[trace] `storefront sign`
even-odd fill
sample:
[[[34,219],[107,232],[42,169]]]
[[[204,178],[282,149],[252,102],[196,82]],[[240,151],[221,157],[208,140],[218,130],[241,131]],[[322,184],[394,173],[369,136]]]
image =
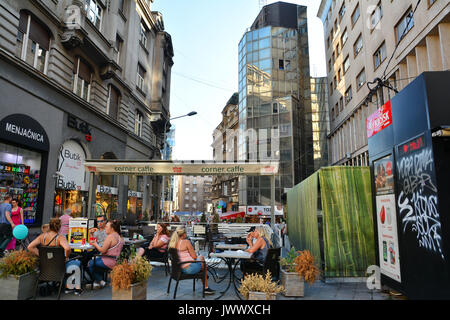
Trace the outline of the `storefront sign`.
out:
[[[84,134],[85,134],[86,140],[89,142],[93,141],[92,140],[92,136],[91,129],[88,123],[84,121],[78,119],[74,116],[72,115],[68,115],[68,124],[67,122],[68,127],[72,128]]]
[[[46,133],[43,127],[35,120],[27,115],[19,114],[13,114],[0,121],[0,138],[25,146],[44,151],[49,151],[49,141]]]
[[[231,174],[236,175],[273,175],[278,173],[279,164],[267,162],[265,163],[217,163],[213,162],[209,163],[199,162],[160,162],[156,161],[128,163],[124,162],[106,162],[86,161],[84,166],[91,172],[116,175],[120,174],[151,175],[223,175]]]
[[[368,138],[369,138],[383,130],[388,127],[393,123],[392,120],[391,102],[389,101],[378,110],[366,119],[367,130],[367,134]]]
[[[143,197],[143,193],[141,192],[133,191],[129,190],[128,193],[128,197],[144,198]]]
[[[85,180],[85,173],[84,162],[86,159],[85,153],[82,147],[76,142],[71,140],[65,142],[61,147],[58,160],[58,170],[61,176],[57,178],[57,189],[70,190],[87,191]]]
[[[267,216],[271,216],[271,212],[272,210],[271,206],[247,206],[246,214],[248,215]],[[283,216],[283,207],[279,206],[275,206],[275,215]]]
[[[98,185],[97,188],[97,192],[101,194],[118,195],[118,188],[113,187],[105,186]]]

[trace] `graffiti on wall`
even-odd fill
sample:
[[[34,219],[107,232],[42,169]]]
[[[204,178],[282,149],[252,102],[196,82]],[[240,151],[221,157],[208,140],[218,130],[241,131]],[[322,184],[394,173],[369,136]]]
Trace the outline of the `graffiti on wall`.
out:
[[[437,188],[433,178],[434,176],[434,165],[433,152],[431,148],[424,148],[413,153],[405,152],[407,144],[398,148],[401,155],[397,161],[397,165],[399,184],[399,191],[398,206],[399,208],[403,233],[412,232],[416,235],[419,246],[440,255],[445,260],[442,250],[441,225],[438,207]]]

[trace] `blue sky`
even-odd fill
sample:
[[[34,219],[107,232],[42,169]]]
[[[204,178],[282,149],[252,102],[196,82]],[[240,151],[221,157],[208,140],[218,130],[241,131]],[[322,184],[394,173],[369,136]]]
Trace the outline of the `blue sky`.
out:
[[[173,159],[180,160],[212,160],[212,133],[221,120],[221,112],[229,98],[238,90],[238,44],[246,30],[252,24],[259,12],[259,0],[155,0],[151,9],[162,13],[166,31],[171,35],[174,48],[174,65],[172,71],[170,112],[172,117],[180,116],[196,110],[198,115],[174,120],[172,124],[176,126],[175,143]],[[321,0],[286,0],[285,2],[308,6],[311,76],[326,76],[325,54],[322,23],[316,16]],[[278,1],[268,0],[268,4]]]

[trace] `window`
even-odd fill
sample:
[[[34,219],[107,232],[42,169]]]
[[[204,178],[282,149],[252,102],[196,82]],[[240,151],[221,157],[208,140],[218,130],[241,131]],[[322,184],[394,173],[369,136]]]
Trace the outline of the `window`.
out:
[[[357,79],[357,86],[359,90],[362,86],[363,86],[366,81],[365,69],[363,69],[358,75],[356,81]]]
[[[116,88],[111,85],[109,85],[109,94],[107,110],[107,114],[111,116],[112,118],[117,119],[118,117],[120,105],[120,92]]]
[[[100,30],[101,29],[102,15],[102,9],[98,3],[97,4],[97,0],[86,0],[85,3],[85,11],[86,9],[88,19],[94,24],[96,28]]]
[[[380,1],[377,6],[373,13],[371,15],[371,29],[373,30],[378,23],[381,19],[383,15],[381,3],[381,1]]]
[[[374,56],[374,61],[375,69],[377,69],[386,58],[386,46],[384,41],[383,43],[375,53]]]
[[[362,34],[361,34],[356,41],[354,45],[354,52],[355,58],[356,58],[362,49],[363,47]]]
[[[119,12],[122,12],[123,14],[124,10],[124,1],[126,0],[118,0],[118,8]]]
[[[344,67],[343,65],[344,71],[344,75],[347,72],[350,67],[350,63],[349,56],[347,56],[344,62]]]
[[[123,41],[119,35],[116,35],[115,50],[117,54],[116,63],[119,64],[120,64],[121,55],[121,51],[123,43]]]
[[[332,108],[331,111],[331,116],[332,120],[335,120],[335,108]]]
[[[137,136],[141,137],[142,136],[143,118],[143,114],[138,110],[136,110],[135,117],[135,127],[134,132]]]
[[[341,37],[342,46],[343,48],[348,39],[348,35],[347,28],[346,28],[343,33]]]
[[[50,33],[30,15],[24,11],[20,11],[19,27],[17,36],[18,46],[18,53],[20,53],[20,58],[39,71],[45,74],[47,73],[50,41]]]
[[[344,17],[346,10],[345,1],[342,5],[340,10],[339,11],[339,21],[341,22],[343,17]]]
[[[137,87],[142,93],[146,92],[144,91],[145,77],[146,72],[145,69],[139,64],[138,64],[137,81]]]
[[[358,20],[360,16],[360,10],[359,3],[358,3],[353,13],[351,18],[352,20],[352,26],[354,26]]]
[[[342,112],[344,108],[343,98],[341,95],[339,102],[339,111]]]
[[[408,32],[410,30],[414,27],[414,20],[412,8],[410,8],[401,19],[395,27],[395,30],[397,42],[398,44]]]
[[[143,22],[141,22],[140,27],[140,40],[139,40],[141,45],[146,49],[147,49],[147,31],[146,27],[145,27]]]
[[[74,76],[73,81],[74,85],[73,92],[88,102],[90,98],[90,92],[91,84],[90,86],[92,75],[92,68],[83,60],[79,57],[76,57],[75,59],[73,71]]]
[[[352,87],[350,86],[345,93],[345,104],[347,105],[352,99]]]

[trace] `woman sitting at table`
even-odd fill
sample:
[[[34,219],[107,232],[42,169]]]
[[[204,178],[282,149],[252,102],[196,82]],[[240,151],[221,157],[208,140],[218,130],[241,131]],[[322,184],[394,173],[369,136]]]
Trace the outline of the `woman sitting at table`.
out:
[[[71,253],[71,249],[66,237],[60,234],[61,224],[61,220],[58,218],[53,218],[48,225],[48,228],[44,228],[44,224],[42,229],[43,233],[40,235],[28,245],[27,249],[31,252],[38,256],[39,256],[39,247],[41,246],[60,247],[64,248],[66,260],[68,260]],[[81,294],[81,279],[76,279],[75,281],[74,294]],[[76,265],[80,266],[81,262],[77,260],[73,260],[66,264],[66,270],[72,265]]]
[[[197,256],[193,247],[190,241],[186,239],[187,234],[184,227],[179,226],[173,233],[169,243],[169,248],[173,248],[177,249],[179,260],[179,262],[192,261],[199,261],[192,263],[184,263],[181,267],[183,273],[193,275],[205,270],[204,269],[206,266],[205,261],[203,256]],[[205,277],[202,281],[204,285],[205,289],[204,290],[205,294],[213,294],[216,292],[207,286],[207,275],[205,271]]]
[[[157,231],[150,244],[147,248],[143,247],[139,248],[137,254],[139,256],[146,256],[147,260],[152,261],[152,259],[158,259],[162,258],[167,250],[170,239],[170,233],[168,229],[166,224],[162,223],[157,223]]]
[[[123,239],[120,235],[120,222],[116,220],[112,221],[108,221],[105,227],[105,231],[107,236],[101,248],[95,240],[89,243],[92,245],[104,256],[99,256],[95,257],[95,265],[100,268],[107,269],[111,269],[116,265],[116,261],[120,254],[122,250],[124,243]],[[89,274],[93,277],[94,283],[94,289],[100,288],[104,287],[106,283],[103,279],[103,273],[98,272],[94,272],[94,260],[90,260],[88,264],[88,270]],[[117,258],[106,257],[107,256],[112,256]]]
[[[265,227],[261,226],[258,226],[253,229],[253,226],[246,239],[250,247],[245,251],[253,254],[251,259],[241,261],[241,269],[244,274],[256,272],[262,270],[264,265],[265,260],[267,255],[268,249],[272,247],[272,243],[268,234]]]

